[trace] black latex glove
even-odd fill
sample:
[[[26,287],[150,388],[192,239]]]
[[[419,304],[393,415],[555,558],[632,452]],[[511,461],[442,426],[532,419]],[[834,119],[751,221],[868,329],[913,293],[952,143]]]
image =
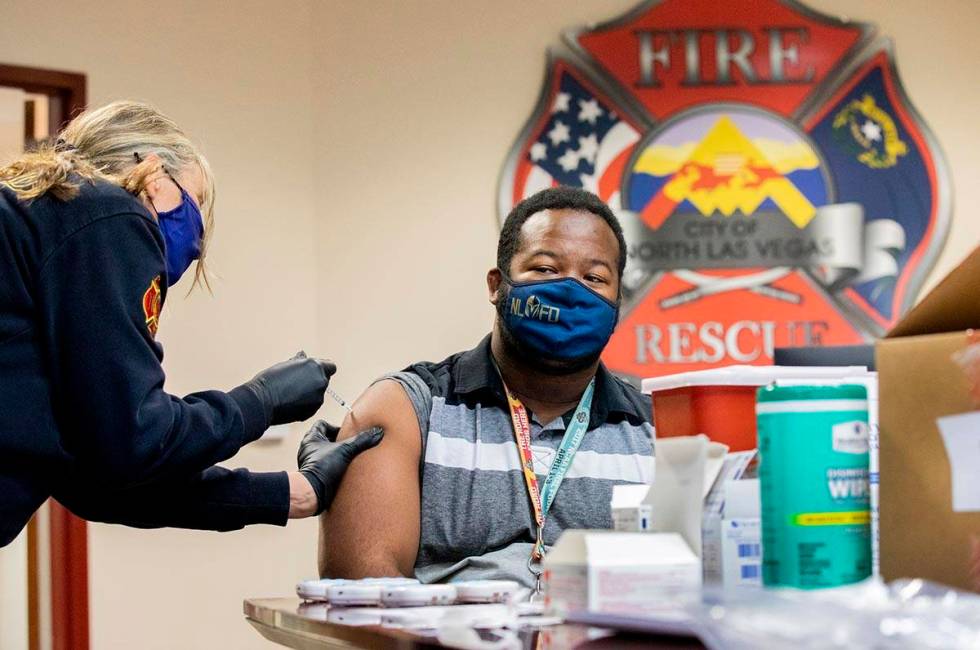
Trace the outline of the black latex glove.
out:
[[[328,385],[330,377],[336,372],[336,366],[331,362],[326,360],[307,358],[304,352],[299,352],[295,357],[275,365],[261,372],[245,385],[255,393],[264,406],[266,415],[270,425],[284,424],[308,419],[322,406],[325,390]]]
[[[320,420],[307,432],[301,441],[297,456],[299,471],[309,480],[318,499],[317,515],[330,507],[347,467],[356,456],[380,443],[384,434],[380,427],[373,427],[339,443],[335,442],[339,429],[324,421]]]

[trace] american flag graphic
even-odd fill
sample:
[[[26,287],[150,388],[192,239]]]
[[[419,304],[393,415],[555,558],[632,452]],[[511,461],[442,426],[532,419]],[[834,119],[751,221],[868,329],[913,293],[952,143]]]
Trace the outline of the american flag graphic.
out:
[[[515,199],[519,200],[547,188],[559,185],[581,187],[599,195],[605,202],[618,202],[619,186],[629,156],[640,135],[636,129],[620,117],[612,105],[592,92],[566,69],[560,73],[557,91],[553,94],[546,121],[526,150],[524,173],[519,175]]]

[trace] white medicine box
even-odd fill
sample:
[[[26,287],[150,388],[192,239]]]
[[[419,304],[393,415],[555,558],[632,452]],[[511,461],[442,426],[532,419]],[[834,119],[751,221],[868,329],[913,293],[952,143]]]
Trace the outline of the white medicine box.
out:
[[[676,533],[623,533],[610,531],[570,530],[564,532],[545,557],[542,575],[546,610],[559,615],[582,610],[630,615],[667,614],[676,603],[676,594],[701,588],[701,563],[684,539]]]
[[[725,487],[725,513],[721,523],[722,580],[725,587],[744,586],[761,586],[762,554],[759,479],[742,479],[728,482]]]

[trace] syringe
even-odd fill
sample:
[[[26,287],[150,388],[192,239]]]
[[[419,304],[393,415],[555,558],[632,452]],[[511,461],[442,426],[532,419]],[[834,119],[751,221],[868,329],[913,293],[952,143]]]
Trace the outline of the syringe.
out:
[[[327,386],[326,392],[340,405],[352,414],[352,409],[343,398],[342,398],[334,391]]]

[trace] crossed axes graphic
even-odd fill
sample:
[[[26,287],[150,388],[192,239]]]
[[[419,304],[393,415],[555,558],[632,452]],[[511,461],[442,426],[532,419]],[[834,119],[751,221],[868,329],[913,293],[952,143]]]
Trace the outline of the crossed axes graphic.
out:
[[[707,275],[688,270],[674,270],[674,276],[696,287],[678,293],[661,300],[660,307],[665,310],[692,302],[711,295],[746,289],[754,293],[793,304],[799,304],[803,298],[795,293],[771,286],[772,283],[790,274],[792,269],[785,267],[776,267],[757,273],[732,277],[720,277]]]

